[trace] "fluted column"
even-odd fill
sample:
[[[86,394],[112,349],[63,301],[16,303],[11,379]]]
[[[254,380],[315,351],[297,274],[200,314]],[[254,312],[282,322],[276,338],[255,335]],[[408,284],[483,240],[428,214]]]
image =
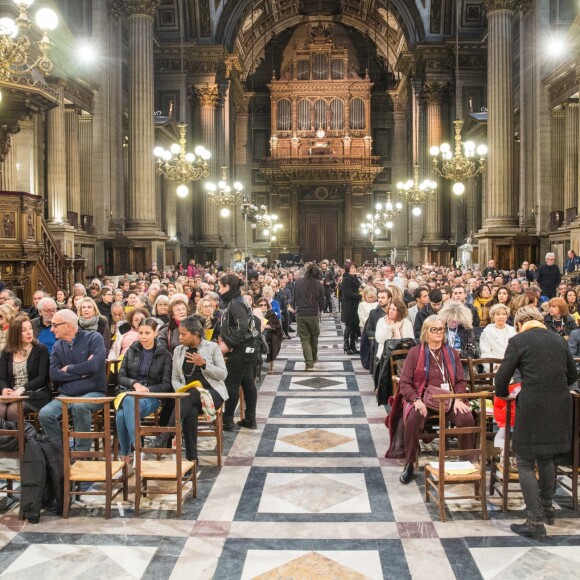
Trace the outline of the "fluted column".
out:
[[[18,191],[18,174],[17,170],[18,148],[18,139],[16,134],[11,137],[11,146],[7,154],[6,154],[4,162],[0,164],[0,191]]]
[[[79,111],[74,107],[66,107],[65,112],[66,157],[67,197],[68,211],[77,213],[77,226],[80,221],[80,154],[79,131]]]
[[[64,95],[64,87],[62,83],[56,83],[54,88],[57,93],[60,104],[46,113],[47,135],[46,153],[47,159],[47,187],[48,209],[48,219],[50,223],[66,224],[68,207],[67,199],[66,150],[66,141]]]
[[[212,153],[212,157],[210,160],[210,179],[216,179],[218,165],[216,157],[217,153],[216,148],[216,109],[219,103],[220,97],[218,85],[209,84],[199,85],[194,87],[194,92],[197,99],[199,109],[200,131],[201,144]],[[217,240],[219,233],[219,226],[218,207],[215,205],[204,200],[202,204],[202,239],[208,241]]]
[[[552,196],[551,211],[564,211],[564,173],[565,129],[565,112],[564,108],[560,108],[551,110],[551,163],[552,179],[551,190]]]
[[[513,61],[512,49],[513,37],[513,12],[518,4],[517,0],[486,0],[488,23],[488,147],[489,151],[488,162],[488,193],[487,202],[488,212],[485,224],[485,228],[498,228],[516,226],[516,202],[513,179],[514,164],[513,137],[514,132]]]
[[[571,100],[567,103],[565,117],[564,181],[564,210],[577,206],[578,184],[579,122],[579,105],[577,100]]]
[[[127,230],[158,230],[155,187],[155,170],[153,152],[155,138],[153,113],[154,109],[153,86],[153,31],[154,15],[160,0],[125,0],[124,5],[128,19],[129,37],[129,65],[130,75],[129,98],[129,189]]]
[[[426,103],[427,144],[426,151],[435,145],[439,146],[443,139],[443,112],[442,101],[448,90],[448,85],[436,82],[426,83],[423,91],[422,96]],[[442,202],[442,194],[440,191],[431,202],[426,204],[425,208],[424,241],[439,240],[443,237]]]
[[[79,133],[80,167],[80,210],[82,215],[94,216],[93,209],[92,175],[93,169],[93,115],[88,114],[82,114],[79,118]]]

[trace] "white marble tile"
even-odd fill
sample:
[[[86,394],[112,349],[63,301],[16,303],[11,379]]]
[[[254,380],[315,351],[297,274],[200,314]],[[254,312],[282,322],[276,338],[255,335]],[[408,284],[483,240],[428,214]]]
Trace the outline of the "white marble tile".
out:
[[[241,580],[249,580],[257,576],[271,572],[274,578],[274,570],[285,566],[289,568],[286,573],[278,572],[278,577],[288,577],[289,572],[297,578],[308,578],[311,573],[314,563],[319,574],[324,577],[331,578],[365,578],[377,579],[383,577],[382,568],[378,551],[363,550],[343,551],[318,551],[314,552],[282,550],[249,550],[244,565]]]
[[[297,398],[290,398],[285,401],[283,415],[288,416],[299,416],[303,415],[308,416],[352,415],[352,410],[350,400],[337,398],[329,399]]]
[[[363,473],[302,474],[288,473],[269,473],[266,477],[261,500],[258,509],[258,513],[282,513],[311,514],[346,513],[370,513],[371,509]]]
[[[309,425],[333,425],[337,423],[337,419],[329,417],[301,417],[299,420],[300,424]],[[339,420],[341,425],[364,425],[368,423],[367,418],[341,417]],[[267,421],[270,424],[283,424],[296,423],[295,419],[279,417],[272,418],[268,418]]]
[[[228,454],[229,456],[236,457],[253,457],[256,455],[262,434],[263,426],[259,424],[259,429],[254,430],[242,429],[237,433],[235,440]]]
[[[172,580],[181,580],[185,578],[189,580],[205,580],[213,578],[226,538],[212,537],[192,537],[187,540],[183,549],[172,571],[170,578]]]
[[[298,468],[327,467],[379,467],[379,462],[378,458],[366,457],[358,458],[360,457],[324,457],[316,455],[311,457],[256,457],[253,461],[253,467],[294,467]]]
[[[431,521],[423,496],[415,482],[404,485],[400,483],[399,478],[403,467],[383,467],[382,471],[394,516],[396,521],[411,522],[422,522]]]
[[[272,539],[276,538],[297,540],[301,539],[310,540],[314,538],[325,540],[374,540],[399,539],[399,533],[395,522],[341,522],[339,526],[334,522],[240,522],[232,522],[228,538],[235,538]]]
[[[337,428],[315,429],[293,428],[279,428],[273,451],[280,453],[357,453],[359,449],[355,428]]]
[[[158,548],[154,547],[83,545],[58,544],[32,544],[5,571],[3,576],[8,578],[25,577],[31,578],[40,574],[46,578],[53,578],[70,576],[73,569],[75,577],[96,577],[97,570],[102,570],[102,577],[115,575],[116,578],[141,578]]]
[[[315,369],[320,372],[321,371],[344,371],[344,364],[341,362],[323,362],[321,361],[315,364]],[[305,371],[305,362],[297,362],[295,366],[295,371]]]
[[[410,571],[413,580],[455,580],[456,577],[447,558],[443,547],[439,539],[433,538],[410,539],[404,538],[401,540]]]
[[[223,521],[232,521],[234,516],[251,467],[243,466],[227,466],[222,468],[199,515],[198,520]],[[227,501],[223,500],[227,497]]]

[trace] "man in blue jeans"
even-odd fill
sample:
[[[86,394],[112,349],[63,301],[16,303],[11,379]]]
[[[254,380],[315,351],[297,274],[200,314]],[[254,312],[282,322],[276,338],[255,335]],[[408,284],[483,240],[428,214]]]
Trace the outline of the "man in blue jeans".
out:
[[[104,397],[106,393],[106,372],[105,361],[106,355],[103,337],[97,332],[85,331],[79,328],[77,315],[69,310],[60,310],[52,317],[51,328],[57,340],[53,348],[50,359],[50,377],[53,382],[59,385],[58,390],[61,396],[87,398]],[[62,443],[62,429],[60,421],[62,416],[62,403],[55,398],[39,411],[39,420],[46,435],[55,442]],[[71,405],[75,430],[89,432],[91,428],[91,414],[100,409],[103,405],[92,403]],[[77,451],[90,451],[92,441],[88,439],[77,439],[74,444]]]

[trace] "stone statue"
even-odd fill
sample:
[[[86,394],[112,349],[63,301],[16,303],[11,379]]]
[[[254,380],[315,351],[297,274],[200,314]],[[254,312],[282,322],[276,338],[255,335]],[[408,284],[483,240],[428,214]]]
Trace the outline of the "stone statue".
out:
[[[473,246],[471,243],[471,236],[469,236],[464,244],[459,248],[461,251],[461,262],[462,266],[466,269],[470,269],[472,266],[472,260]]]
[[[393,248],[390,253],[390,259],[391,263],[393,266],[396,265],[397,255],[397,249],[395,248]]]

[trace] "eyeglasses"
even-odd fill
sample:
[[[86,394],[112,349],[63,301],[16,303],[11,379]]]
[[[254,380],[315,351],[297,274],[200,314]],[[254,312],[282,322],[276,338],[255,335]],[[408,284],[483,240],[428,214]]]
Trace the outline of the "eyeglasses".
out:
[[[445,329],[442,327],[430,327],[429,330],[432,333],[444,333]]]
[[[55,328],[65,324],[67,324],[67,322],[63,322],[59,323],[51,323],[50,327],[53,328]]]
[[[261,303],[260,302],[259,307],[268,307],[268,304],[266,303]]]

